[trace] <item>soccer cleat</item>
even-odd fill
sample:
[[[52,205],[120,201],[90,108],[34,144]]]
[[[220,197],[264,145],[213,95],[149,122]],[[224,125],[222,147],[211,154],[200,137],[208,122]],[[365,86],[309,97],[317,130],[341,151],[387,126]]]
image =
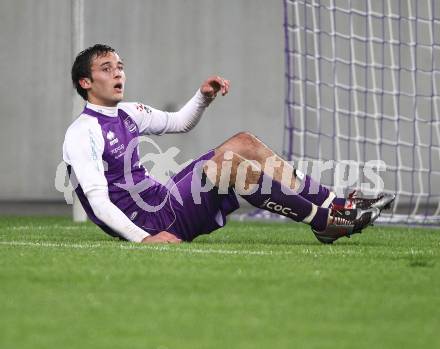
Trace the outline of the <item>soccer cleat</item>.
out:
[[[390,209],[392,204],[395,199],[395,194],[389,194],[383,193],[379,194],[377,198],[363,198],[358,196],[358,192],[356,190],[350,193],[346,201],[344,208],[353,209],[357,209],[366,210],[370,208],[377,208],[381,211],[385,209]],[[341,209],[342,207],[334,205],[333,204],[332,208],[337,209]]]
[[[373,208],[378,208],[380,211],[391,208],[396,196],[395,194],[388,194],[382,193],[375,199],[368,199],[358,198],[356,203],[357,207],[362,208],[360,209]]]
[[[345,236],[349,237],[356,233],[361,233],[362,229],[371,224],[376,220],[380,213],[380,209],[376,207],[372,207],[365,210],[359,209],[330,209],[330,216],[331,220],[324,231],[317,231],[313,229],[312,230],[316,238],[321,242],[326,244],[330,244],[341,237]]]

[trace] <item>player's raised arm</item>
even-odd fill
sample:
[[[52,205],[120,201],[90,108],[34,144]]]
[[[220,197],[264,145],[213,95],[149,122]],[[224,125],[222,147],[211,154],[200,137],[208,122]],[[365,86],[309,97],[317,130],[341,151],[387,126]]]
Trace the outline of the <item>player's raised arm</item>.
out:
[[[187,132],[194,128],[200,120],[205,110],[215,98],[219,92],[224,96],[229,92],[230,85],[230,81],[219,76],[213,76],[204,81],[193,97],[177,112],[170,112],[162,111],[140,103],[121,103],[120,107],[126,111],[134,119],[138,126],[141,134],[153,134],[160,135],[168,133],[182,133]]]

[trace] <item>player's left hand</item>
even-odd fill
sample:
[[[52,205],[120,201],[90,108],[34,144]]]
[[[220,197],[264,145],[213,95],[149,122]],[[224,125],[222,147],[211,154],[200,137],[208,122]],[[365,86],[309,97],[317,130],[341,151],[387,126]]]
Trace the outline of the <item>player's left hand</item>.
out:
[[[145,237],[142,241],[142,243],[180,243],[183,241],[177,237],[173,234],[170,233],[166,231],[162,231],[158,233],[158,234]]]
[[[224,96],[229,92],[230,82],[230,81],[219,76],[213,76],[209,78],[202,84],[200,89],[201,93],[207,97],[212,98],[216,97],[217,93],[221,92],[222,96]]]

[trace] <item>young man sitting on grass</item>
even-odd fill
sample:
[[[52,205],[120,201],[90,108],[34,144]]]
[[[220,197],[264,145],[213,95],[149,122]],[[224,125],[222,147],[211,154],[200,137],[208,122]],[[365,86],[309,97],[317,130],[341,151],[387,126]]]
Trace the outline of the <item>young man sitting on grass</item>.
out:
[[[146,243],[177,243],[183,241],[191,241],[199,235],[209,233],[223,226],[226,221],[226,216],[238,208],[237,193],[255,207],[286,216],[297,222],[308,224],[319,241],[329,244],[341,237],[358,233],[376,220],[382,209],[388,207],[394,199],[394,195],[381,195],[374,199],[338,197],[331,191],[295,169],[249,132],[241,132],[228,139],[224,143],[202,155],[173,177],[167,185],[163,185],[155,180],[139,162],[138,141],[140,135],[158,135],[187,132],[196,126],[205,110],[219,93],[224,96],[229,92],[230,82],[219,76],[209,77],[190,100],[177,112],[164,112],[140,103],[123,102],[125,83],[124,63],[112,47],[97,44],[79,53],[72,67],[72,81],[77,91],[86,102],[84,110],[67,130],[63,147],[63,156],[79,199],[90,219],[109,235],[131,241]]]

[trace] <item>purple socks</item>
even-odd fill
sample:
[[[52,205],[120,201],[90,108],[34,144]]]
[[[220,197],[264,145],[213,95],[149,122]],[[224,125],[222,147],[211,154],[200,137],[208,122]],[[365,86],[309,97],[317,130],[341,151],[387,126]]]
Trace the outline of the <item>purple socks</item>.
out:
[[[298,222],[303,222],[309,224],[317,231],[321,231],[326,228],[328,219],[329,209],[320,207],[303,196],[299,195],[289,188],[274,180],[263,173],[260,177],[257,184],[258,188],[254,193],[241,196],[255,207],[261,208],[290,218]]]
[[[329,190],[328,188],[313,180],[310,176],[306,175],[299,171],[295,169],[295,177],[301,181],[299,192],[300,196],[318,206],[323,206],[321,207],[328,208],[332,204],[339,206],[344,206],[346,201],[345,198],[340,198],[336,197],[334,193]]]

